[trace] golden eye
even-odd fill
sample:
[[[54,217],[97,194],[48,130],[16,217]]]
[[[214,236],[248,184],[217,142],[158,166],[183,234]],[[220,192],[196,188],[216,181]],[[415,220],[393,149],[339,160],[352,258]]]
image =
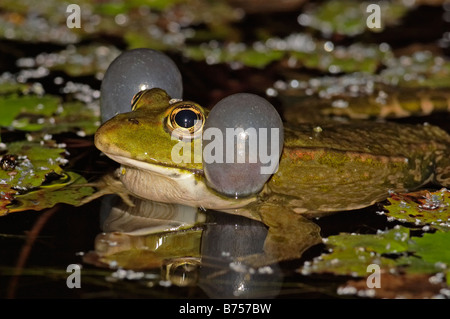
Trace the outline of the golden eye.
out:
[[[175,136],[180,139],[186,138],[190,139],[200,137],[204,123],[205,118],[203,110],[197,105],[191,102],[185,102],[181,102],[175,103],[175,105],[167,118],[167,127],[171,133]]]

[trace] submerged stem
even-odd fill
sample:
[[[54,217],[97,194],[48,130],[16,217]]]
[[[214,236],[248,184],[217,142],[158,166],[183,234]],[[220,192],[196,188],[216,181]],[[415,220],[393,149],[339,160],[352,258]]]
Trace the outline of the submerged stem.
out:
[[[18,283],[19,277],[22,273],[24,267],[33,245],[37,237],[46,223],[49,219],[59,208],[56,206],[46,211],[40,216],[27,235],[26,241],[22,248],[15,267],[14,274],[9,284],[7,295],[7,299],[14,299]]]

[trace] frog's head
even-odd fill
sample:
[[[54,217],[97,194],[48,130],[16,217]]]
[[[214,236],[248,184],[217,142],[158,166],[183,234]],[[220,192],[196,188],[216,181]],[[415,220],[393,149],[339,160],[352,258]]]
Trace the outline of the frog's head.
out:
[[[158,88],[155,88],[138,92],[133,98],[130,112],[119,114],[104,123],[97,131],[95,135],[95,146],[108,156],[121,164],[142,169],[148,169],[147,164],[170,168],[178,171],[195,172],[201,173],[202,166],[201,159],[194,158],[195,152],[191,151],[191,161],[173,161],[173,150],[178,145],[185,146],[182,150],[194,150],[194,143],[201,139],[202,124],[206,116],[206,111],[199,105],[193,102],[171,100],[170,96],[163,90]]]
[[[192,102],[171,100],[170,96],[162,89],[155,88],[139,92],[133,98],[131,112],[119,114],[105,122],[97,131],[95,135],[95,144],[97,148],[109,157],[122,165],[119,176],[126,188],[136,195],[144,198],[161,202],[177,203],[208,208],[233,208],[249,203],[248,199],[244,201],[231,200],[211,190],[206,184],[202,169],[201,150],[201,130],[207,113],[200,105]],[[179,155],[181,150],[188,153],[189,161],[179,161],[173,159],[174,155]]]
[[[259,173],[261,163],[212,163],[204,161],[203,150],[208,141],[202,142],[202,134],[208,125],[225,132],[229,128],[254,127],[258,128],[265,125],[274,119],[277,124],[281,120],[271,104],[264,99],[251,94],[236,94],[225,99],[218,103],[211,112],[211,119],[206,120],[209,112],[196,103],[188,101],[171,100],[170,96],[162,89],[155,88],[139,92],[132,100],[132,112],[119,114],[104,123],[95,133],[95,146],[110,158],[122,165],[120,177],[125,186],[136,195],[161,202],[172,202],[216,209],[222,209],[239,207],[254,200],[256,195],[260,192],[270,175],[261,177]],[[243,136],[243,142],[248,144],[249,136],[241,133],[236,137]],[[274,118],[273,111],[279,118]],[[279,158],[278,151],[275,156]],[[282,133],[280,137],[282,144]]]

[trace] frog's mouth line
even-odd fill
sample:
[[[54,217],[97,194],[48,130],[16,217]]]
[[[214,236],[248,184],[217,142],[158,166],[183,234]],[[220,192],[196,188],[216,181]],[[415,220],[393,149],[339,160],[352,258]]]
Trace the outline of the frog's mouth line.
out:
[[[105,153],[108,157],[117,162],[123,165],[133,167],[147,171],[163,176],[174,178],[185,176],[187,172],[188,173],[199,175],[203,175],[203,170],[195,170],[183,168],[179,168],[174,166],[163,164],[165,165],[152,164],[122,156]]]

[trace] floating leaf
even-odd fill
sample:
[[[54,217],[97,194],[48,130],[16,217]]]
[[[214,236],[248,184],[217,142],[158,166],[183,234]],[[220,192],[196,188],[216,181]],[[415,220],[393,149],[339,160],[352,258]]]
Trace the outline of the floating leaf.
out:
[[[65,149],[60,145],[55,145],[54,141],[44,141],[40,142],[28,141],[21,141],[7,144],[6,147],[7,152],[2,155],[2,169],[0,169],[0,216],[12,212],[28,210],[39,210],[53,206],[58,203],[64,203],[72,205],[80,205],[81,199],[92,194],[94,191],[94,188],[81,186],[80,184],[85,184],[86,180],[81,176],[73,172],[65,173],[61,167],[67,161],[64,157]]]
[[[114,59],[120,54],[120,50],[111,45],[107,45],[96,43],[78,46],[70,45],[62,51],[49,53],[42,53],[34,58],[23,58],[18,60],[18,65],[25,64],[30,68],[44,67],[53,70],[60,70],[73,77],[80,76],[103,74]]]
[[[38,96],[4,96],[0,97],[0,126],[14,126],[13,121],[21,114],[28,114],[34,116],[49,116],[55,112],[60,102],[60,98],[55,96],[47,95],[42,97]]]
[[[443,226],[450,227],[450,192],[446,188],[433,192],[426,190],[405,194],[401,194],[393,193],[389,199],[390,205],[385,206],[386,214],[389,219],[412,223],[419,225],[424,225]]]
[[[404,252],[408,250],[409,229],[404,227],[398,227],[398,228],[379,233],[374,235],[370,234],[343,234],[336,236],[329,236],[327,243],[332,246],[337,246],[341,249],[353,249],[360,250],[362,247],[365,251],[374,252],[378,254],[394,254]]]
[[[310,27],[319,30],[324,34],[329,36],[335,33],[344,35],[353,36],[360,34],[366,31],[380,32],[387,26],[396,24],[400,18],[404,16],[412,6],[407,6],[400,2],[377,2],[380,9],[380,16],[381,22],[380,28],[368,28],[366,20],[372,12],[367,13],[367,9],[371,2],[364,2],[358,1],[347,0],[343,1],[327,1],[318,6],[313,5],[308,8],[300,15],[298,20],[301,25]]]
[[[439,231],[432,234],[430,233],[426,233],[421,237],[413,237],[414,243],[411,248],[415,251],[416,255],[420,256],[424,261],[432,264],[439,263],[450,265],[450,231],[443,232]]]
[[[13,205],[7,206],[8,212],[9,213],[28,210],[40,210],[52,207],[59,203],[63,203],[75,206],[80,205],[81,199],[94,193],[94,189],[92,187],[80,186],[87,183],[85,178],[73,172],[67,172],[67,175],[63,175],[60,179],[54,181],[49,185],[43,185],[40,187],[24,194],[17,195],[15,196]]]
[[[65,149],[53,144],[52,141],[38,142],[21,141],[11,143],[6,145],[7,153],[2,158],[11,157],[11,163],[8,170],[0,169],[0,180],[11,188],[22,191],[26,191],[39,186],[45,181],[48,174],[53,173],[59,176],[63,171],[60,165],[66,162],[64,158]]]
[[[124,14],[129,13],[132,9],[136,9],[144,5],[151,9],[158,10],[162,10],[167,9],[180,2],[185,2],[185,0],[132,0],[134,1],[114,2],[101,2],[95,5],[95,12],[101,14],[109,16],[115,16],[118,14]]]
[[[308,121],[322,121],[326,118],[337,116],[358,119],[385,118],[398,118],[410,116],[419,116],[428,115],[432,112],[446,112],[448,107],[446,101],[448,97],[448,90],[444,88],[397,86],[384,83],[382,76],[360,72],[335,76],[324,76],[305,79],[301,73],[290,72],[287,81],[279,81],[273,85],[279,93],[279,97],[286,106],[284,115],[291,120]]]
[[[7,73],[3,73],[0,77],[0,95],[3,95],[15,93],[19,93],[25,91],[29,86],[28,84],[20,83],[18,83],[10,73],[6,72]]]
[[[430,51],[417,51],[410,55],[405,55],[398,57],[389,57],[384,60],[385,66],[387,67],[380,72],[380,78],[384,83],[388,83],[396,86],[399,85],[406,87],[411,87],[415,88],[419,87],[440,88],[448,88],[450,85],[450,62],[443,57],[432,54]]]
[[[112,35],[118,38],[125,38],[124,34],[129,34],[126,40],[132,39],[134,45],[142,46],[136,40],[142,40],[146,44],[146,38],[152,38],[156,42],[160,41],[172,49],[179,50],[193,31],[183,32],[191,26],[203,25],[206,32],[195,32],[195,37],[201,33],[209,35],[206,40],[214,39],[218,33],[227,35],[240,32],[237,27],[231,27],[230,23],[242,18],[242,14],[230,7],[227,1],[153,0],[114,1],[110,2],[81,0],[76,3],[81,9],[81,28],[68,28],[66,20],[71,12],[66,12],[68,5],[67,1],[57,0],[49,0],[44,4],[38,3],[28,0],[2,0],[0,4],[0,38],[6,38],[10,40],[18,40],[26,42],[48,42],[64,44],[75,44],[84,39],[101,38],[105,35]],[[178,26],[182,26],[181,30],[176,29]]]
[[[380,267],[389,269],[395,267],[396,263],[393,259],[385,257],[386,254],[396,254],[400,255],[408,250],[409,234],[409,229],[403,227],[399,227],[394,229],[374,235],[368,234],[342,234],[328,237],[326,241],[327,246],[331,248],[332,252],[328,254],[322,254],[319,258],[314,260],[312,264],[308,264],[302,269],[302,273],[308,273],[312,272],[321,273],[328,272],[340,275],[346,275],[367,276],[367,266],[371,264],[378,264]]]
[[[376,45],[362,45],[358,43],[346,47],[342,46],[336,46],[335,48],[333,43],[329,41],[315,41],[315,44],[308,51],[307,47],[301,47],[301,49],[291,50],[290,54],[292,58],[291,63],[294,66],[303,66],[311,69],[315,69],[333,74],[344,72],[348,73],[353,72],[361,72],[374,73],[382,63],[383,60],[392,55],[392,53],[389,49]]]
[[[283,38],[273,37],[263,41],[258,41],[250,45],[239,43],[230,42],[225,45],[221,45],[215,42],[198,46],[189,46],[183,53],[188,57],[197,61],[204,60],[209,64],[238,62],[246,66],[261,68],[274,61],[278,61],[285,57],[288,59],[290,67],[297,67],[301,66],[334,74],[344,72],[354,72],[358,71],[363,72],[374,73],[384,60],[393,55],[388,46],[369,45],[353,44],[347,47],[341,46],[335,46],[331,41],[323,41],[315,39],[310,35],[305,33],[295,33]]]
[[[9,187],[9,185],[4,184],[0,184],[0,217],[2,214],[2,212],[6,212],[8,211],[7,207],[11,202],[14,198],[14,196],[17,192]]]
[[[94,134],[100,124],[98,113],[98,111],[81,102],[66,102],[58,109],[58,113],[53,116],[47,117],[42,117],[38,123],[32,122],[30,118],[24,117],[20,118],[20,120],[15,120],[13,127],[26,131],[41,131],[50,134],[56,134],[66,132],[75,132],[82,135],[81,136]]]
[[[232,44],[221,48],[213,48],[193,46],[186,49],[185,55],[190,58],[196,60],[206,60],[209,64],[224,63],[240,63],[245,66],[258,68],[262,68],[274,61],[280,60],[285,54],[283,51],[275,50],[256,50],[252,48],[248,48],[244,45]]]
[[[358,296],[384,298],[427,298],[438,297],[442,291],[450,286],[450,282],[448,266],[450,263],[450,256],[448,249],[450,242],[450,232],[437,232],[433,234],[427,233],[422,237],[412,237],[412,241],[410,241],[409,254],[401,256],[395,260],[397,270],[392,273],[388,273],[386,269],[382,270],[380,280],[380,287],[376,289],[368,289],[366,279],[360,280],[351,280],[346,283],[344,287],[338,288],[338,293],[351,294],[357,294]],[[414,251],[414,255],[410,254]]]
[[[0,96],[0,126],[11,127],[19,130],[32,132],[39,131],[50,134],[55,134],[64,132],[83,131],[85,135],[94,134],[99,125],[99,107],[98,103],[93,103],[71,102],[62,103],[60,98],[55,96],[49,95],[40,96],[34,95],[25,95],[21,96],[13,95],[8,96]]]
[[[325,242],[330,251],[314,259],[312,263],[308,262],[300,269],[303,274],[318,273],[332,273],[338,275],[351,275],[355,277],[367,277],[372,273],[366,270],[370,264],[377,264],[381,271],[381,285],[383,289],[367,289],[366,280],[348,281],[345,286],[338,289],[338,294],[355,294],[366,297],[406,297],[410,298],[419,297],[430,297],[430,293],[437,295],[442,288],[449,287],[449,273],[450,256],[448,249],[450,242],[450,231],[438,231],[434,233],[425,233],[422,237],[410,236],[408,227],[397,226],[390,230],[372,235],[349,234],[345,233],[329,237]],[[412,285],[412,278],[419,278],[431,283],[430,291],[423,295],[421,285]],[[403,294],[408,291],[407,297]]]

